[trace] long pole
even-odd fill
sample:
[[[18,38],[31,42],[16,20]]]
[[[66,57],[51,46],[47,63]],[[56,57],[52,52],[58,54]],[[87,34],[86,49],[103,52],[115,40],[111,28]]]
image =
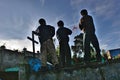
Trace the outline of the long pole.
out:
[[[33,50],[33,57],[35,57],[35,49],[34,38],[34,32],[32,30],[32,36],[33,42],[32,40]]]

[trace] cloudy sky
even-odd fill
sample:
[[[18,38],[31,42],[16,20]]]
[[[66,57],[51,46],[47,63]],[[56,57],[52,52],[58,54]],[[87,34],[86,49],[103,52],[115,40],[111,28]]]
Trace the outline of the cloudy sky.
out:
[[[71,29],[75,26],[77,27],[80,19],[81,17],[80,13],[79,15],[81,9],[87,9],[90,15],[94,16],[93,17],[96,29],[96,33],[99,40],[101,50],[102,49],[106,49],[106,50],[118,48],[120,47],[120,10],[119,5],[120,7],[120,1],[118,0],[0,0],[0,46],[3,45],[4,45],[9,49],[17,49],[21,50],[25,47],[29,49],[28,50],[32,51],[32,47],[31,44],[32,44],[27,38],[27,36],[31,36],[31,31],[35,30],[39,24],[38,25],[38,21],[41,17],[42,18],[46,19],[47,24],[53,25],[56,29],[57,31],[57,24],[56,24],[58,20],[63,20],[65,24],[65,26]],[[78,28],[73,30],[73,34],[70,37],[70,45],[73,45],[74,37],[75,36],[81,33],[81,32]],[[36,45],[36,50],[39,50],[39,45]],[[55,44],[58,45],[57,40],[56,40]],[[38,40],[37,38],[36,36],[36,40]]]

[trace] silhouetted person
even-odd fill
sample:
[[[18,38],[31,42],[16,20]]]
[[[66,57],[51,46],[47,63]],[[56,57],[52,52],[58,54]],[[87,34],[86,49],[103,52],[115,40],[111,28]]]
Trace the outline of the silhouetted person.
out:
[[[60,61],[61,67],[67,66],[71,65],[71,51],[69,45],[69,36],[67,36],[72,34],[72,31],[69,29],[65,27],[64,26],[64,22],[60,20],[60,21],[57,22],[58,27],[59,27],[56,33],[58,41],[59,41],[60,51]]]
[[[52,37],[55,35],[55,28],[53,26],[47,25],[46,26],[46,21],[45,20],[41,18],[39,21],[40,26],[38,26],[37,30],[36,28],[36,32],[37,32],[39,36],[38,35],[41,46],[41,56],[42,68],[45,69],[46,69],[47,58],[48,54],[51,55],[52,59],[53,66],[54,64],[55,66],[58,65],[58,59],[56,53],[55,48]]]
[[[84,10],[80,10],[82,11],[80,12],[82,16],[82,17],[79,24],[79,28],[82,30],[83,30],[85,36],[83,41],[84,41],[83,45],[84,43],[84,54],[85,52],[84,58],[85,62],[89,62],[91,57],[90,48],[90,42],[92,44],[96,51],[96,55],[97,61],[101,61],[101,57],[102,58],[100,53],[100,49],[99,45],[98,40],[95,34],[95,28],[92,16],[88,15],[88,13],[86,9],[82,9]]]

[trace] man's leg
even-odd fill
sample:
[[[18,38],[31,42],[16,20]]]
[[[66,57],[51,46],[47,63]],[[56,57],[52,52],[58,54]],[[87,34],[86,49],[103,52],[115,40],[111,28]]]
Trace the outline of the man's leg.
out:
[[[52,62],[54,65],[59,64],[58,61],[58,59],[55,48],[55,47],[53,42],[50,38],[47,43],[47,50],[48,48],[47,52],[51,55],[52,59]]]
[[[47,65],[46,67],[47,59],[47,52],[46,47],[47,49],[46,44],[46,43],[45,41],[42,45],[41,43],[41,61],[42,65],[41,70],[47,70]]]
[[[71,65],[71,51],[68,43],[66,43],[65,51],[66,53],[65,52],[66,56],[65,54],[66,58],[66,65],[69,66]]]
[[[92,37],[88,34],[85,34],[84,45],[84,54],[85,52],[84,57],[85,62],[89,62],[91,57],[90,48],[90,37]]]
[[[60,53],[60,63],[61,67],[64,67],[65,65],[65,53],[64,49],[65,49],[64,45],[66,45],[62,42],[60,42],[59,46],[60,44],[60,51],[59,49]]]
[[[93,34],[91,42],[96,51],[96,57],[98,61],[101,61],[102,55],[101,57],[100,50],[99,43],[97,38],[95,34]]]

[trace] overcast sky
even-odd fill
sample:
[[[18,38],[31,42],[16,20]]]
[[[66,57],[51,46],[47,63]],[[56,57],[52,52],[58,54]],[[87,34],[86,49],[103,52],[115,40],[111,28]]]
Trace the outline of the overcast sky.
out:
[[[56,24],[58,20],[63,20],[65,24],[65,26],[71,29],[72,30],[74,26],[78,26],[80,18],[81,18],[80,11],[82,9],[87,9],[90,15],[92,15],[94,20],[96,31],[97,36],[100,44],[100,48],[103,49],[109,50],[110,49],[120,48],[120,4],[120,0],[0,0],[0,46],[3,45],[4,45],[9,49],[17,49],[21,50],[25,47],[29,49],[28,50],[32,51],[32,47],[31,44],[32,44],[27,38],[27,36],[31,36],[31,31],[35,30],[38,26],[38,21],[41,17],[42,18],[46,19],[47,24],[53,25],[56,29],[57,31],[57,24]],[[78,27],[76,30],[73,30],[73,34],[70,37],[70,45],[73,45],[74,37],[75,36],[81,33],[81,32]],[[39,45],[36,45],[37,50],[39,50]],[[58,45],[57,40],[57,38],[55,44]]]

